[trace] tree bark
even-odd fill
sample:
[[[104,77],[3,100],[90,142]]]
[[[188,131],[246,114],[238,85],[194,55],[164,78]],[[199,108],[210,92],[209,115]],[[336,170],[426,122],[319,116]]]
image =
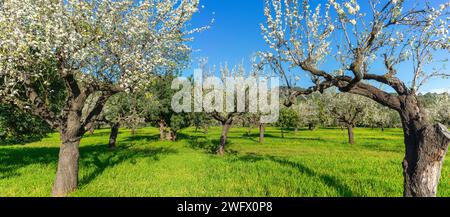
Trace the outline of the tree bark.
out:
[[[107,146],[111,149],[115,149],[116,147],[116,140],[118,135],[120,124],[118,123],[114,123],[113,125],[112,123],[111,129],[109,141],[109,146]]]
[[[176,141],[177,136],[177,132],[176,132],[171,129],[168,131],[163,133],[165,133],[165,140],[172,141]]]
[[[314,128],[314,125],[311,123],[308,124],[308,128],[310,131],[314,130],[315,126]]]
[[[280,127],[281,135],[282,138],[285,138],[284,135],[283,127]]]
[[[89,134],[92,135],[94,134],[95,129],[95,125],[93,125],[93,126],[89,128]]]
[[[52,191],[52,196],[57,197],[63,197],[77,188],[78,176],[79,147],[80,140],[67,140],[62,143],[60,148],[58,166],[55,182]]]
[[[412,95],[408,95],[401,99],[402,109],[399,113],[401,117],[405,140],[404,141],[406,150],[403,164],[404,186],[404,196],[409,197],[436,197],[443,162],[448,149],[448,145],[450,141],[450,134],[446,127],[440,124],[432,125],[428,124],[425,114],[418,104],[416,97]]]
[[[264,143],[265,129],[265,125],[261,123],[259,125],[259,143],[262,143],[260,144]]]
[[[160,140],[162,141],[166,139],[165,131],[166,125],[165,121],[163,120],[159,120],[158,122],[160,134]]]
[[[80,121],[81,117],[81,114],[76,112],[70,112],[66,121],[60,131],[61,145],[59,153],[59,157],[58,164],[55,181],[52,191],[52,196],[57,197],[63,197],[76,189],[78,180],[79,147],[80,141],[84,132]]]
[[[349,144],[354,144],[354,130],[352,125],[347,125],[348,135],[348,140]]]
[[[231,127],[231,121],[226,121],[226,122],[222,124],[222,130],[220,140],[219,148],[217,152],[220,155],[224,155],[225,151],[226,141],[227,143],[227,137],[229,130]]]

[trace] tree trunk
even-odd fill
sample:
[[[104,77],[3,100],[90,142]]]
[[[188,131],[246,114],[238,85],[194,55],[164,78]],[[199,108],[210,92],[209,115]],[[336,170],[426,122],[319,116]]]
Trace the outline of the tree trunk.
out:
[[[116,141],[119,130],[120,125],[118,124],[120,123],[114,123],[111,128],[110,136],[109,141],[109,148],[111,149],[115,149],[116,147]]]
[[[353,126],[351,125],[347,125],[348,135],[348,140],[349,144],[354,144],[354,137]]]
[[[82,91],[79,86],[75,78],[74,74],[68,73],[64,78],[68,93],[66,103],[58,119],[58,128],[60,132],[61,145],[59,153],[59,157],[55,180],[52,190],[52,196],[59,197],[66,196],[77,188],[78,178],[79,156],[80,156],[79,149],[80,140],[81,140],[86,131],[85,127],[92,125],[102,110],[104,105],[110,96],[117,92],[113,91],[107,91],[98,98],[93,109],[83,118],[83,108],[87,99],[92,92],[90,91]]]
[[[95,129],[95,125],[92,125],[91,129],[90,127],[89,130],[89,134],[92,135],[94,134]]]
[[[219,155],[224,155],[225,151],[225,146],[227,141],[227,137],[229,130],[231,127],[231,121],[226,121],[228,122],[223,123],[222,127],[222,131],[221,134],[219,147],[218,151],[217,151]]]
[[[160,134],[160,140],[162,141],[166,139],[165,131],[166,125],[164,120],[162,120],[158,121],[158,122]]]
[[[404,196],[409,197],[436,197],[443,162],[448,149],[448,144],[450,141],[450,133],[445,126],[441,124],[437,124],[433,126],[429,124],[426,119],[426,115],[420,107],[415,96],[411,95],[401,98],[402,109],[399,113],[401,118],[404,132],[405,156],[403,163],[404,187]]]
[[[284,138],[284,132],[282,126],[280,129],[281,133],[281,137]]]
[[[79,144],[83,134],[81,129],[81,125],[78,118],[78,115],[71,114],[68,119],[68,120],[64,127],[63,125],[60,133],[61,141],[61,147],[60,147],[58,164],[55,181],[52,191],[52,196],[57,197],[63,197],[76,189],[78,180],[79,147]]]
[[[264,143],[265,127],[265,125],[261,123],[259,125],[259,143],[262,143],[260,144]]]
[[[165,140],[172,141],[176,141],[177,133],[171,129],[166,132],[164,132],[166,137],[165,136]]]
[[[311,123],[308,124],[308,128],[310,131],[314,130],[314,125]]]
[[[298,127],[295,127],[294,131],[294,135],[297,135],[298,133]]]

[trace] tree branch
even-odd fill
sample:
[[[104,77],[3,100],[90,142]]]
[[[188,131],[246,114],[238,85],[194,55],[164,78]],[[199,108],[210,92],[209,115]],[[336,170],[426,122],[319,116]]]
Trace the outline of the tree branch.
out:
[[[19,100],[18,99],[14,100],[14,104],[22,110],[24,111],[28,111],[35,115],[40,117],[45,120],[48,124],[55,128],[59,127],[59,121],[55,114],[53,113],[39,96],[38,92],[37,91],[33,86],[28,74],[26,72],[24,75],[24,83],[26,95],[28,99],[30,102],[30,104],[23,102]],[[28,109],[27,108],[28,106],[32,108]]]

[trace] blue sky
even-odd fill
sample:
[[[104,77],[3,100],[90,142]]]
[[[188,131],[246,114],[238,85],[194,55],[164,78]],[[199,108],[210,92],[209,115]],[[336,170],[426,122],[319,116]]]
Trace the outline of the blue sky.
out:
[[[266,20],[263,14],[264,6],[264,0],[201,0],[201,4],[200,13],[196,14],[191,22],[193,27],[201,27],[209,24],[212,19],[216,20],[210,29],[193,35],[195,39],[191,44],[193,49],[193,60],[191,66],[183,72],[186,75],[192,74],[194,68],[198,66],[197,59],[207,57],[210,65],[218,65],[226,62],[231,66],[244,62],[249,68],[249,63],[253,54],[258,51],[268,49],[261,34],[260,25]],[[446,89],[450,92],[450,80],[436,79],[427,83],[421,90],[423,92]],[[398,69],[400,78],[406,81],[410,80],[411,75],[406,67],[399,67]],[[450,55],[447,51],[439,54],[440,58],[445,57],[450,59]],[[431,0],[432,3],[438,5],[447,1],[445,0]],[[332,67],[334,63],[330,65],[325,65],[325,70]]]

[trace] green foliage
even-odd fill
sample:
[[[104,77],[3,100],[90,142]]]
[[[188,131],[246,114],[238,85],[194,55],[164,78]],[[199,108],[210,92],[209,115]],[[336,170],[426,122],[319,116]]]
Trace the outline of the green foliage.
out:
[[[235,153],[219,157],[209,151],[210,146],[216,144],[220,133],[220,127],[212,127],[207,135],[192,128],[185,129],[177,142],[159,141],[159,130],[154,128],[139,129],[134,137],[129,130],[122,130],[118,138],[118,148],[111,152],[104,144],[108,137],[109,129],[95,131],[94,135],[84,137],[79,149],[83,156],[80,160],[80,188],[70,196],[275,196],[334,196],[389,196],[402,197],[403,181],[401,163],[404,156],[403,134],[401,129],[388,129],[382,134],[377,130],[355,128],[356,144],[352,146],[347,146],[345,133],[339,129],[318,129],[314,132],[302,128],[296,136],[292,131],[286,132],[286,138],[281,139],[277,128],[267,128],[265,144],[258,144],[257,128],[252,131],[251,137],[242,136],[247,132],[247,128],[231,128],[229,135],[229,150]],[[24,146],[0,146],[0,196],[50,196],[51,189],[58,160],[59,136],[55,133],[42,141],[28,144]],[[438,196],[450,197],[450,160],[448,156],[444,163],[439,187]]]
[[[214,120],[212,119],[210,115],[203,113],[192,113],[192,125],[197,129],[195,130],[202,129],[205,131],[207,131],[208,127],[214,124]]]
[[[10,105],[0,105],[0,144],[17,143],[24,143],[39,140],[46,136],[47,133],[51,132],[51,127],[40,118],[21,111],[15,107]]]
[[[147,111],[147,102],[148,100],[146,96],[143,92],[127,93],[123,92],[115,95],[110,98],[107,102],[103,110],[103,116],[106,122],[111,123],[118,123],[123,126],[130,128],[135,129],[141,124],[144,123],[144,116]]]
[[[294,128],[298,126],[299,115],[296,111],[291,108],[282,108],[280,111],[280,113],[278,121],[276,122],[276,126],[280,127],[285,129]]]
[[[162,119],[166,123],[167,127],[176,132],[191,125],[191,114],[178,114],[172,111],[171,106],[171,100],[175,90],[171,90],[171,83],[175,76],[170,74],[156,78],[146,89],[136,92],[117,94],[109,99],[104,109],[103,114],[108,123],[119,123],[123,126],[134,129],[139,125],[145,122],[155,124]]]
[[[192,121],[192,114],[181,113],[179,114],[174,112],[171,108],[171,104],[172,96],[178,91],[171,89],[172,80],[177,76],[173,74],[167,74],[156,79],[154,83],[150,86],[148,91],[149,95],[149,98],[146,102],[148,108],[145,113],[145,117],[147,122],[151,122],[156,123],[161,120],[165,121],[166,126],[175,132],[190,126]]]
[[[172,131],[177,132],[181,130],[182,129],[189,127],[191,124],[191,118],[190,114],[185,113],[182,113],[178,114],[173,114],[170,119],[169,126],[170,127]]]

